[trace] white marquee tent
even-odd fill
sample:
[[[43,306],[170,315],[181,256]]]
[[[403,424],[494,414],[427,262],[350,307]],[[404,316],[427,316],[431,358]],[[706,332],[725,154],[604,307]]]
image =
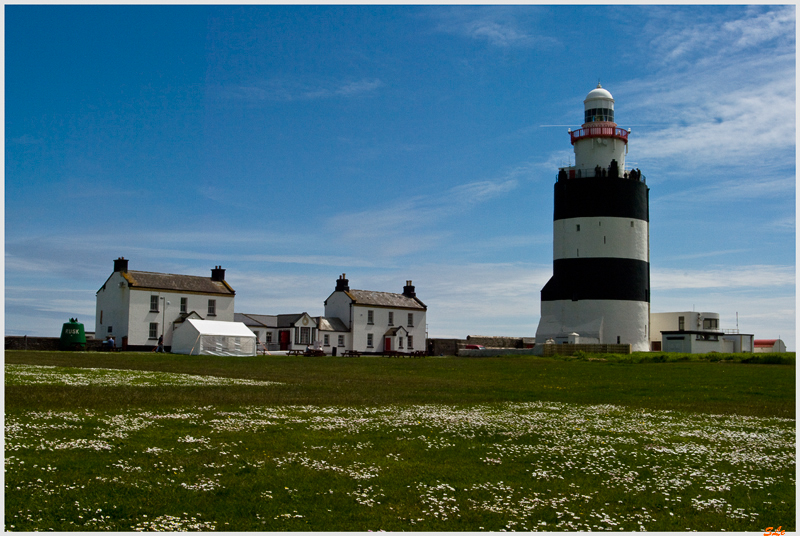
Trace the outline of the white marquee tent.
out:
[[[244,323],[238,322],[213,321],[188,318],[173,333],[171,352],[180,354],[199,355],[240,356],[251,356],[256,355],[256,336]]]

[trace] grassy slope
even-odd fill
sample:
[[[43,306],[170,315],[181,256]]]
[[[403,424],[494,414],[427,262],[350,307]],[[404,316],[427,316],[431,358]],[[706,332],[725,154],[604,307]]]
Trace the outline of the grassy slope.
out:
[[[6,363],[153,370],[285,382],[282,386],[265,389],[246,387],[139,388],[67,387],[6,387],[6,409],[34,408],[104,407],[110,404],[128,406],[216,404],[223,406],[249,404],[378,405],[391,404],[468,404],[497,402],[552,401],[588,404],[611,404],[645,408],[759,416],[795,417],[795,367],[786,365],[762,365],[719,362],[622,363],[525,357],[396,359],[365,357],[356,359],[276,357],[230,358],[129,353],[110,354],[90,353],[6,351]]]

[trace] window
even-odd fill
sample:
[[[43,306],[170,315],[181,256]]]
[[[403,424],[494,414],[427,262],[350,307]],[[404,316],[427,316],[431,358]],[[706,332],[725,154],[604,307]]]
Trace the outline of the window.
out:
[[[403,337],[399,337],[398,340],[398,347],[399,349],[403,349]]]
[[[271,343],[272,341],[272,332],[269,332],[269,331],[265,333],[265,342],[267,343]]]
[[[101,309],[100,314],[100,322],[99,322],[102,326],[103,320],[103,312]]]
[[[327,334],[325,334],[324,337],[324,346],[330,346],[330,342],[329,337],[331,337]]]
[[[389,326],[393,326],[394,325],[393,321],[394,317],[394,313],[393,312],[389,312],[388,315],[388,324]]]
[[[311,340],[311,327],[300,327],[300,335],[298,344],[310,344]]]
[[[409,335],[407,338],[408,344],[408,349],[411,350],[413,349],[413,336]]]
[[[715,319],[704,319],[703,322],[703,328],[706,329],[718,329],[718,319],[714,318]]]
[[[155,295],[151,295],[150,298],[150,312],[159,312],[159,296]]]
[[[212,299],[208,299],[208,316],[216,316],[216,300]]]
[[[149,326],[149,336],[148,334],[149,339],[157,339],[158,337],[158,323],[150,323]]]
[[[180,313],[187,313],[187,298],[183,297],[181,298],[180,299]]]
[[[579,232],[580,230],[580,226],[578,223],[576,226],[576,231]]]
[[[343,347],[345,346],[344,341],[344,335],[338,335],[338,347]]]
[[[373,348],[373,334],[369,333],[368,335],[367,333],[367,347],[369,348]]]
[[[683,331],[685,328],[685,317],[681,316],[679,316],[678,319],[678,329],[679,331]]]
[[[408,320],[407,325],[408,327],[412,327],[414,326],[413,317],[414,316],[413,313],[408,313]]]
[[[372,310],[368,310],[367,313],[368,315],[367,320],[367,324],[371,325],[374,324],[374,311]]]
[[[108,326],[108,333],[112,333],[113,331],[112,326]]]

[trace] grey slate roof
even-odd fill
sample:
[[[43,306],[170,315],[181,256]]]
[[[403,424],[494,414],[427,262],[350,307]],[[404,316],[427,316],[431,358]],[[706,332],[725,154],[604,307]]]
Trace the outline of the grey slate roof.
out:
[[[375,291],[355,290],[350,290],[344,291],[353,301],[357,305],[371,305],[385,307],[401,308],[422,310],[426,310],[427,306],[418,299],[409,297],[402,294]]]
[[[342,320],[336,317],[316,317],[318,328],[321,331],[348,332],[349,330]]]
[[[211,277],[183,275],[147,272],[131,270],[119,273],[127,280],[129,287],[188,292],[207,294],[234,295],[235,291],[224,281],[212,281]]]
[[[268,328],[274,328],[278,327],[278,322],[277,315],[264,315],[252,314],[234,313],[234,321],[243,323],[248,326],[258,326]]]

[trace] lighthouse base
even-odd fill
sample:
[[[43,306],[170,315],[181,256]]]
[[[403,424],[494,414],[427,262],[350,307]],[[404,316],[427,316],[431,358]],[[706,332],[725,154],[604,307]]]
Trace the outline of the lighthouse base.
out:
[[[631,351],[649,351],[649,303],[644,301],[610,300],[555,300],[541,302],[541,318],[536,334],[536,353],[540,355],[544,345],[549,340],[556,344],[631,344]]]

